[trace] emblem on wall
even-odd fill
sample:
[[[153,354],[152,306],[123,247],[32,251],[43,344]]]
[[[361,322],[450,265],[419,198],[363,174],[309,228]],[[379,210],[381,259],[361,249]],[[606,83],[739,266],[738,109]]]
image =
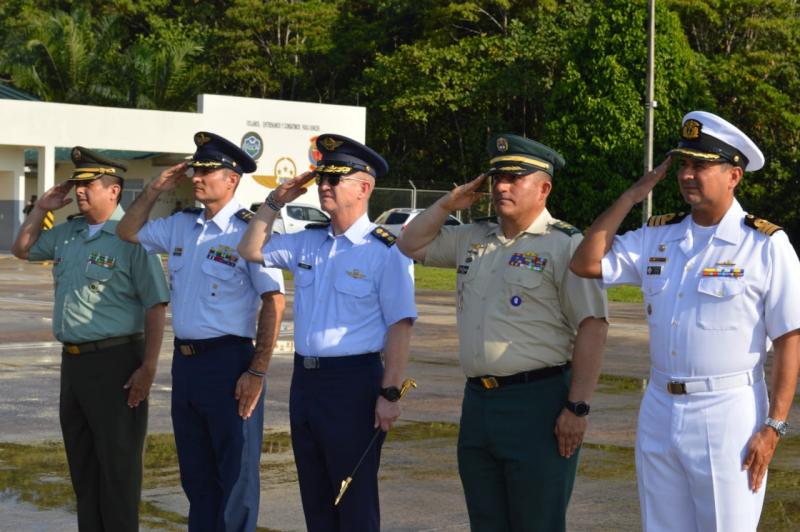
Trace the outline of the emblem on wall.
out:
[[[255,160],[259,159],[263,152],[264,144],[259,134],[255,132],[248,132],[243,137],[241,143],[241,149]]]
[[[277,160],[274,167],[274,175],[278,184],[281,184],[293,178],[297,175],[296,165],[292,159],[288,157],[282,157]]]

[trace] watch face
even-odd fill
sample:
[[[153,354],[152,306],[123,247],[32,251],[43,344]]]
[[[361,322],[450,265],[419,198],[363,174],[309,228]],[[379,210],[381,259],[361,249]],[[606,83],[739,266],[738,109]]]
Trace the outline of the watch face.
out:
[[[382,388],[381,391],[381,395],[390,402],[394,402],[400,399],[401,392],[397,387],[391,386],[392,387]]]
[[[572,411],[576,416],[580,417],[588,415],[590,410],[590,406],[586,403],[582,401],[571,403],[573,402],[567,402],[568,409]]]

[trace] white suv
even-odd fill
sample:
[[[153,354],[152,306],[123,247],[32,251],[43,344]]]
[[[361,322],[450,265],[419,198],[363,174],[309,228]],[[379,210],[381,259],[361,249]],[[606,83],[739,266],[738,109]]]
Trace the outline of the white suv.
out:
[[[395,208],[383,212],[375,221],[376,224],[382,226],[392,233],[397,237],[403,231],[410,221],[426,209],[412,208]],[[452,215],[449,215],[444,225],[460,225],[462,222]]]
[[[325,213],[316,207],[310,205],[298,203],[289,203],[283,207],[274,223],[273,228],[273,233],[285,234],[298,232],[304,229],[306,225],[316,223],[327,223],[331,220]],[[261,206],[260,202],[251,204],[250,208],[254,213]]]

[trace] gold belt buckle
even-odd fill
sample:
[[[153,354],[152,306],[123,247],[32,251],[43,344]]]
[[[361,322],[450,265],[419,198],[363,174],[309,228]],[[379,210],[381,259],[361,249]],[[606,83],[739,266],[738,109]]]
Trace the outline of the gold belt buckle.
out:
[[[671,381],[667,383],[667,389],[670,394],[680,395],[688,393],[686,391],[685,382]]]
[[[80,354],[80,350],[79,346],[75,345],[65,345],[64,347],[66,352],[69,354],[74,355],[78,355]]]
[[[481,382],[485,389],[491,389],[498,388],[499,384],[495,377],[489,376],[485,377],[481,377]]]
[[[181,354],[185,356],[191,356],[195,354],[194,347],[190,344],[183,344],[179,346],[179,347]]]

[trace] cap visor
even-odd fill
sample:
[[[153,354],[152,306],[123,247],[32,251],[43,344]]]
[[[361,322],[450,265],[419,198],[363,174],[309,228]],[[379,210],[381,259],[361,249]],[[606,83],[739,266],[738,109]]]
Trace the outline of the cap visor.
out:
[[[69,181],[90,181],[99,178],[105,174],[93,173],[75,173],[69,179]]]
[[[721,155],[713,153],[703,152],[686,148],[682,148],[678,147],[673,149],[669,151],[667,155],[671,156],[675,155],[684,156],[700,160],[713,161],[723,160],[724,159]]]
[[[195,168],[218,168],[223,166],[223,163],[219,161],[205,161],[193,160],[189,162],[189,166]]]

